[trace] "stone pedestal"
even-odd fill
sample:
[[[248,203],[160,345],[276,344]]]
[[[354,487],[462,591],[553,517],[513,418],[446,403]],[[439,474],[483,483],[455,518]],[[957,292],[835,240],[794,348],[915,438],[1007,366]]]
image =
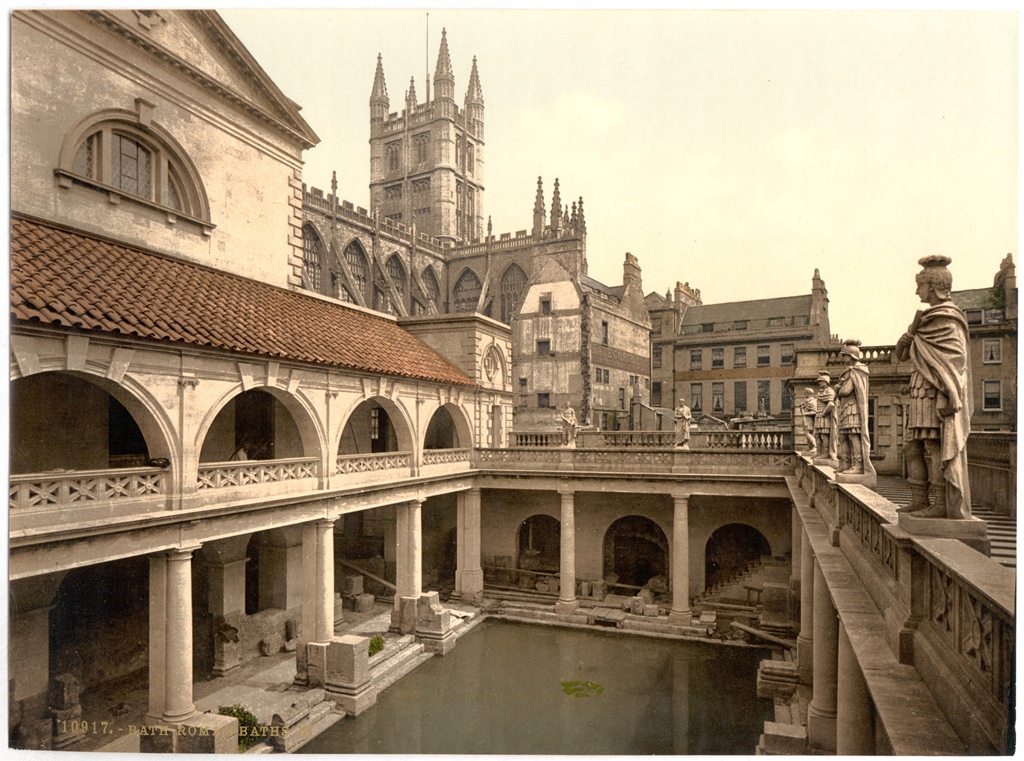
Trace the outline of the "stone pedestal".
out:
[[[236,613],[228,616],[215,619],[212,626],[214,641],[214,659],[213,672],[218,676],[222,676],[241,666],[241,645],[239,639],[239,627],[241,615]]]
[[[837,472],[833,479],[838,483],[846,483],[861,484],[869,487],[873,487],[877,485],[877,475],[874,473],[863,473]]]
[[[238,750],[238,739],[239,733],[238,720],[233,717],[210,713],[201,713],[189,719],[179,722],[148,726],[145,733],[140,733],[140,751],[144,753],[201,753],[236,754]]]
[[[79,681],[71,674],[60,674],[52,680],[48,694],[49,713],[53,720],[53,738],[52,749],[62,750],[85,738],[85,728],[81,721],[82,709],[79,700]]]
[[[305,645],[306,686],[313,688],[322,688],[326,686],[328,673],[328,652],[329,642],[312,642]]]
[[[345,635],[331,639],[327,652],[327,673],[326,692],[328,697],[336,702],[346,713],[357,716],[376,703],[377,691],[370,678],[368,660],[368,650],[369,638],[355,635]]]
[[[899,527],[912,535],[920,537],[948,538],[960,540],[988,557],[991,550],[991,544],[987,534],[987,523],[979,518],[973,517],[961,519],[927,518],[916,517],[913,513],[900,512],[898,519]]]
[[[415,596],[395,597],[395,607],[392,612],[390,630],[402,634],[413,634],[416,630],[418,615],[418,604],[419,598]]]
[[[430,592],[420,596],[418,602],[416,632],[417,640],[423,644],[426,651],[444,655],[452,650],[455,645],[455,639],[450,612],[440,604],[438,592]]]

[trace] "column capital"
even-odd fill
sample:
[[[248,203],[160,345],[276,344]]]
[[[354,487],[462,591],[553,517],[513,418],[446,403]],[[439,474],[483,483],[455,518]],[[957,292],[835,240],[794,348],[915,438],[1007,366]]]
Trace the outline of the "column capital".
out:
[[[570,484],[566,482],[559,482],[556,488],[557,493],[563,496],[574,496],[577,490]]]
[[[313,521],[313,526],[314,524],[317,528],[326,529],[333,529],[338,519],[336,518],[320,518]]]
[[[674,503],[682,502],[687,504],[692,495],[691,492],[682,490],[673,490],[670,495]]]
[[[195,551],[201,548],[202,544],[197,544],[180,547],[169,548],[150,557],[162,557],[171,560],[183,560],[190,559]]]

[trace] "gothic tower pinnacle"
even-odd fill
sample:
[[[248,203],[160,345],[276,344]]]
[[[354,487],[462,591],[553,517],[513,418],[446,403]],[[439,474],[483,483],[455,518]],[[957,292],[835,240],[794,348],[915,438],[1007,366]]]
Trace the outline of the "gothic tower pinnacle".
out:
[[[542,178],[539,176],[537,180],[537,186],[534,209],[533,226],[533,233],[534,237],[538,238],[543,235],[545,224],[545,205]]]
[[[551,223],[552,233],[560,229],[562,222],[562,211],[559,186],[559,179],[556,177],[553,191],[551,213]]]
[[[446,100],[454,102],[454,88],[455,80],[451,64],[445,29],[442,29],[442,34],[434,77],[434,94],[435,100]]]
[[[371,122],[381,122],[387,117],[389,108],[389,101],[382,63],[382,56],[378,53],[375,75],[370,99],[371,115]]]

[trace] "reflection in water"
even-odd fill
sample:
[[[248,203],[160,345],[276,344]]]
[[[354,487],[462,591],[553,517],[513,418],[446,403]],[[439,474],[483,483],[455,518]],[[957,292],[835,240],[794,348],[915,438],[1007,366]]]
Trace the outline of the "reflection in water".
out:
[[[486,621],[463,639],[449,656],[432,658],[379,696],[377,705],[358,718],[347,717],[307,745],[301,752],[328,753],[676,754],[753,754],[765,721],[771,719],[771,702],[756,699],[756,670],[763,651]],[[589,699],[578,699],[562,689],[567,681],[586,686]]]

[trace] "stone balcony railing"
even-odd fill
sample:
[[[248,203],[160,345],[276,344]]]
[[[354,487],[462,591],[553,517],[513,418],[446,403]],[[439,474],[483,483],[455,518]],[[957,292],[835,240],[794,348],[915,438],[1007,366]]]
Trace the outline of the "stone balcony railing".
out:
[[[317,477],[319,468],[317,458],[289,458],[285,459],[258,461],[236,461],[213,463],[201,463],[198,469],[197,484],[198,491],[277,483]]]
[[[460,448],[458,449],[432,449],[424,450],[423,455],[423,465],[428,466],[467,463],[470,461],[470,456],[471,450],[467,448]]]
[[[684,475],[688,474],[782,476],[791,475],[796,465],[797,456],[793,452],[779,451],[742,451],[732,450],[698,451],[667,448],[597,449],[540,446],[532,448],[520,447],[509,449],[477,449],[471,454],[475,468],[491,471],[499,470],[509,472],[526,471],[548,473],[599,473],[637,475]]]
[[[122,500],[135,500],[146,497],[158,497],[168,492],[168,472],[164,469],[152,467],[87,470],[14,475],[10,479],[10,510],[15,511],[44,510]]]
[[[689,450],[698,450],[787,451],[792,450],[792,434],[788,431],[694,431],[691,436]],[[652,448],[669,449],[675,447],[675,433],[671,430],[608,431],[580,430],[577,434],[575,444],[577,448],[590,449]],[[565,430],[531,432],[525,431],[513,432],[512,437],[515,447],[568,447],[570,438]]]
[[[407,471],[411,468],[412,456],[411,452],[385,452],[387,453],[343,455],[338,457],[336,461],[336,474],[341,475],[368,473],[382,471],[390,471],[403,470]]]
[[[898,662],[913,665],[955,731],[963,740],[971,753],[1001,753],[1006,746],[1011,697],[1013,656],[1015,647],[1014,573],[956,539],[914,536],[899,527],[896,506],[867,487],[833,482],[830,469],[818,468],[799,457],[796,474],[813,507],[831,530],[832,544],[840,548],[885,621],[885,636]]]

